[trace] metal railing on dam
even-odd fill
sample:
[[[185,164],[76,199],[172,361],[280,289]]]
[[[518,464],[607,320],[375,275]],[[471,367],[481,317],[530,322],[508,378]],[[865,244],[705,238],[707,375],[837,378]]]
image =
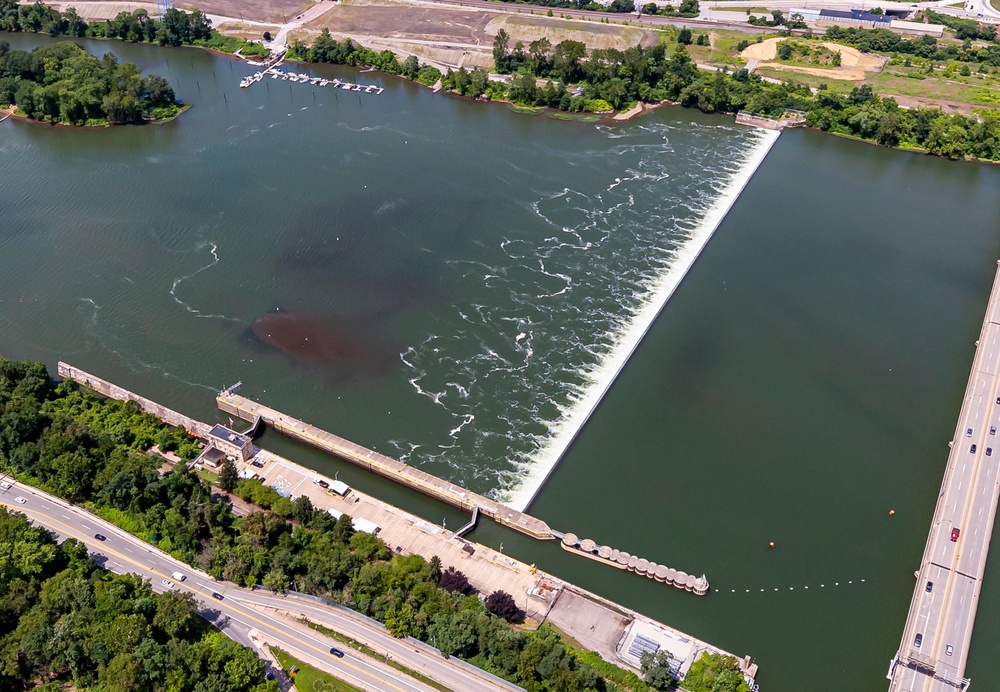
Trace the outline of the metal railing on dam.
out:
[[[539,539],[554,539],[551,528],[543,521],[403,463],[236,394],[223,391],[217,396],[217,404],[222,411],[250,422],[259,416],[264,424],[281,434],[300,441],[446,503],[473,512],[477,507],[482,514],[491,517],[499,523]]]
[[[934,513],[899,649],[889,667],[890,692],[952,692],[966,689],[971,682],[964,677],[975,618],[1000,491],[1000,395],[1000,267],[999,263],[976,349],[972,368],[953,438],[943,481]]]

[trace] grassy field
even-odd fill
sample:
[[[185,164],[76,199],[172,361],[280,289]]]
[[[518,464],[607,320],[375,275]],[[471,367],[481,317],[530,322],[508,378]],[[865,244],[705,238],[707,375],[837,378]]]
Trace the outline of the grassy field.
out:
[[[298,660],[277,647],[269,647],[284,669],[287,673],[293,664],[299,670],[292,678],[295,687],[302,692],[363,692],[357,688],[332,676]]]

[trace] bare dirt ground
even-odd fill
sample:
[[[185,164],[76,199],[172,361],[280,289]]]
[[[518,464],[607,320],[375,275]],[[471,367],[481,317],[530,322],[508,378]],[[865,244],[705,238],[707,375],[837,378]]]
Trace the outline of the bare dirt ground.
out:
[[[208,14],[232,17],[269,23],[280,24],[293,20],[296,16],[316,4],[313,0],[198,0],[194,2],[183,0],[175,0],[175,6],[179,9],[198,9]]]
[[[175,0],[175,7],[189,11],[198,9],[207,14],[227,17],[242,18],[246,20],[278,24],[282,23],[293,18],[316,4],[313,0],[199,0],[192,2],[185,0]],[[80,16],[89,20],[111,19],[121,11],[130,12],[139,9],[146,9],[152,16],[157,13],[156,2],[113,2],[86,0],[67,1],[46,3],[62,11],[71,6],[76,8]]]
[[[343,0],[337,6],[293,33],[292,38],[310,39],[326,27],[337,38],[351,38],[374,50],[390,49],[401,55],[416,55],[424,61],[439,67],[492,68],[492,42],[501,28],[511,35],[511,46],[520,40],[526,45],[545,36],[554,45],[566,39],[581,41],[591,48],[625,48],[638,42],[649,45],[657,41],[655,32],[635,28],[533,15],[527,9],[521,14],[482,8],[427,4],[414,0]]]
[[[822,46],[841,55],[841,67],[815,68],[784,64],[777,61],[777,44],[785,38],[769,38],[757,44],[751,44],[739,54],[745,60],[756,59],[760,61],[758,66],[779,70],[790,71],[841,80],[862,81],[867,78],[868,73],[881,68],[885,60],[879,56],[862,53],[854,48],[823,41]]]
[[[958,114],[971,115],[975,109],[984,107],[951,100],[918,96],[900,95],[886,93],[882,95],[895,99],[900,106],[908,108],[915,108],[919,107],[930,108],[939,108],[947,114]]]

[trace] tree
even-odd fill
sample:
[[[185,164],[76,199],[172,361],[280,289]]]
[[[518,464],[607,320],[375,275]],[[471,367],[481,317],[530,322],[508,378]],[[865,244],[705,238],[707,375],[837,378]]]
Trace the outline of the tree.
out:
[[[236,487],[240,480],[236,466],[233,461],[228,458],[223,463],[220,470],[219,479],[219,485],[221,489],[227,492],[232,492]]]
[[[788,60],[792,58],[793,54],[793,49],[791,44],[787,41],[782,41],[779,46],[777,53],[778,58],[781,60]]]
[[[670,667],[670,654],[662,650],[654,654],[648,651],[642,653],[640,660],[644,681],[651,687],[657,690],[666,690],[676,681]]]
[[[309,497],[305,495],[301,495],[294,501],[294,516],[295,520],[302,524],[306,524],[310,522],[313,516],[315,509]]]
[[[498,73],[506,73],[507,69],[509,40],[509,35],[505,30],[501,28],[495,37],[492,50],[495,68]]]
[[[497,590],[490,594],[485,602],[485,607],[487,611],[511,623],[518,621],[522,619],[521,613],[515,602],[514,598],[508,593],[503,591]]]
[[[473,588],[465,574],[453,567],[448,567],[442,574],[438,585],[443,589],[447,591],[456,592],[466,595],[473,593]]]
[[[686,27],[684,27],[679,30],[677,41],[679,44],[686,45],[690,45],[692,42],[692,33],[690,29]]]
[[[438,555],[433,555],[429,563],[428,579],[434,584],[438,584],[440,580],[442,572],[441,567],[441,561]]]
[[[263,40],[268,43],[272,41],[272,36],[270,32],[266,30],[263,34]]]

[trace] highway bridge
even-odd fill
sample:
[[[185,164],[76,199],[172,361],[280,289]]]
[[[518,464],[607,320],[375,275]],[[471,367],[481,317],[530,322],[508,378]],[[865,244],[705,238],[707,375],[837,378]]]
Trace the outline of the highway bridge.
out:
[[[1000,489],[998,474],[1000,463],[1000,272],[999,261],[998,268],[976,349],[973,365],[953,438],[945,474],[928,536],[899,650],[889,666],[890,692],[952,692],[966,689],[970,682],[964,675]]]

